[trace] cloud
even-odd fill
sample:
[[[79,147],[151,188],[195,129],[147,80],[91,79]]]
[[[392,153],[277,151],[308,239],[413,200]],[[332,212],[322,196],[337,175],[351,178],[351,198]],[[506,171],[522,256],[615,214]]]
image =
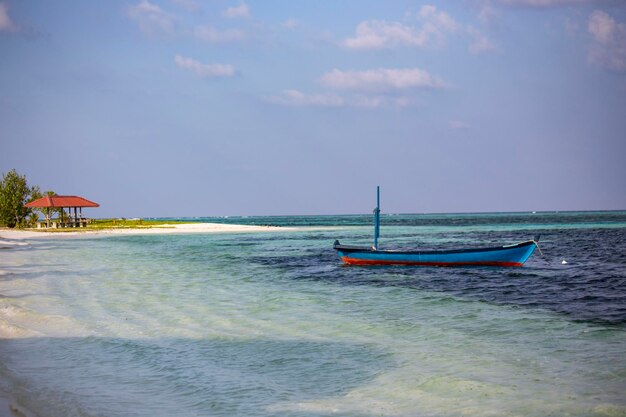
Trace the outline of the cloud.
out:
[[[458,29],[459,27],[458,23],[448,14],[446,12],[437,10],[436,6],[430,5],[423,5],[418,13],[418,17],[431,23],[441,30],[445,31],[452,32]]]
[[[228,8],[222,12],[222,16],[229,18],[245,18],[250,17],[250,11],[248,6],[244,3],[240,5],[235,7],[232,7]]]
[[[482,24],[487,24],[497,18],[498,14],[496,10],[491,4],[486,2],[481,5],[478,14],[478,18]]]
[[[217,78],[230,77],[234,76],[236,72],[233,66],[222,64],[203,64],[196,60],[176,55],[175,60],[177,66],[182,69],[190,71],[202,78]]]
[[[413,105],[414,103],[412,98],[404,96],[379,96],[381,95],[368,96],[360,95],[352,98],[349,102],[351,106],[363,108],[372,109],[387,107],[405,108]]]
[[[457,31],[460,26],[450,15],[443,11],[438,10],[435,5],[423,5],[415,17],[423,24],[419,27],[407,25],[397,22],[390,22],[379,20],[363,21],[357,25],[354,37],[346,39],[340,43],[348,49],[384,49],[404,46],[409,47],[424,47],[442,41],[445,34]]]
[[[170,0],[171,3],[173,3],[189,12],[197,12],[201,10],[202,8],[198,0]]]
[[[380,49],[391,48],[399,46],[412,46],[421,47],[425,45],[428,39],[428,33],[425,31],[418,31],[414,28],[397,22],[391,22],[373,20],[361,22],[357,25],[356,30],[355,37],[346,39],[340,44],[349,49]]]
[[[292,107],[326,107],[330,108],[347,107],[353,107],[370,109],[374,109],[384,107],[407,107],[413,104],[412,98],[399,96],[361,95],[350,95],[344,96],[333,93],[314,93],[310,94],[304,93],[298,90],[290,89],[292,90],[285,90],[278,96],[269,97],[266,100],[272,103]]]
[[[14,32],[18,31],[19,27],[12,21],[8,13],[7,7],[4,3],[0,3],[0,32]]]
[[[607,44],[611,42],[615,36],[616,30],[618,27],[614,19],[605,12],[596,9],[590,16],[588,27],[589,32],[591,33],[596,41],[600,43]]]
[[[389,69],[381,68],[379,69],[360,71],[344,71],[337,69],[323,75],[320,80],[321,84],[329,88],[346,90],[386,92],[409,89],[422,88],[442,88],[448,85],[439,78],[431,75],[426,71],[418,68],[398,69]]]
[[[455,130],[461,130],[468,129],[472,126],[469,124],[461,121],[455,120],[453,120],[449,122],[449,128]]]
[[[290,18],[283,22],[282,26],[290,30],[294,30],[301,26],[301,24],[299,20],[292,18]]]
[[[488,38],[478,30],[470,26],[466,27],[460,24],[446,12],[432,5],[423,5],[414,17],[420,23],[416,25],[410,25],[398,22],[391,22],[379,20],[371,20],[362,22],[357,25],[354,37],[345,39],[340,44],[346,48],[356,50],[373,50],[388,49],[400,47],[412,47],[421,48],[442,45],[448,36],[453,35],[469,36],[472,41],[468,51],[475,53],[492,51],[496,49]],[[493,9],[484,7],[484,19],[493,18]]]
[[[242,30],[236,29],[229,29],[224,31],[220,31],[210,26],[206,25],[207,26],[199,26],[195,28],[194,33],[196,37],[206,42],[211,43],[223,43],[240,41],[245,39],[245,34]]]
[[[139,4],[132,6],[128,9],[128,15],[138,23],[141,30],[146,34],[151,35],[160,32],[170,33],[174,30],[175,16],[162,10],[158,5],[153,4],[146,0],[142,0]]]
[[[278,96],[269,97],[265,100],[273,103],[288,106],[347,107],[355,107],[372,109],[384,107],[407,107],[415,104],[413,96],[418,89],[446,88],[448,84],[424,70],[417,68],[397,69],[382,68],[362,71],[344,71],[335,69],[323,75],[319,80],[320,85],[329,89],[342,91],[341,95],[333,91],[321,93],[305,93],[296,89],[285,90]]]
[[[615,19],[605,12],[600,10],[596,10],[591,13],[588,23],[588,30],[594,41],[589,50],[588,57],[589,62],[593,63],[607,69],[615,71],[626,71],[626,24],[616,22]]]
[[[590,3],[595,0],[498,0],[498,2],[504,5],[513,6],[521,6],[539,8],[544,8],[556,6],[563,6],[578,5],[586,3]]]
[[[472,41],[468,48],[471,53],[475,54],[494,51],[496,48],[488,38],[481,32],[477,29],[471,26],[468,26],[467,31],[468,34],[472,40]]]
[[[324,93],[322,94],[307,94],[300,91],[291,89],[292,90],[284,90],[281,95],[268,98],[270,102],[287,106],[308,106],[331,107],[340,107],[346,104],[345,100],[340,95]]]

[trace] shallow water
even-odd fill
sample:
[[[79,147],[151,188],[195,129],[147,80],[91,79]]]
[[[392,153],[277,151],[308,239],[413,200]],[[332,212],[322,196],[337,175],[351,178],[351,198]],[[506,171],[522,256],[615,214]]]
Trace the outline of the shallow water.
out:
[[[537,250],[523,268],[342,267],[331,248],[335,237],[345,243],[366,244],[372,239],[368,216],[246,218],[248,224],[339,226],[277,233],[116,236],[92,238],[31,240],[31,247],[0,251],[0,333],[1,383],[22,405],[43,416],[352,416],[375,415],[414,416],[611,416],[626,413],[626,216],[625,212],[383,216],[382,247],[460,247],[518,242],[541,233],[542,257]],[[222,220],[243,224],[241,218]]]

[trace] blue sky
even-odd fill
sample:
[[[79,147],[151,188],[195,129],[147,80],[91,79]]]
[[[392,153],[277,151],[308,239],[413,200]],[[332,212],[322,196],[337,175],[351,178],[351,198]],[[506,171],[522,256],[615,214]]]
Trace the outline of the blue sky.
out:
[[[101,204],[93,216],[185,216],[364,213],[373,207],[376,185],[382,186],[383,212],[446,212],[626,209],[626,2],[615,0],[477,0],[426,2],[404,1],[254,1],[144,0],[93,2],[0,0],[0,172],[15,168],[31,182],[61,194],[82,195]]]

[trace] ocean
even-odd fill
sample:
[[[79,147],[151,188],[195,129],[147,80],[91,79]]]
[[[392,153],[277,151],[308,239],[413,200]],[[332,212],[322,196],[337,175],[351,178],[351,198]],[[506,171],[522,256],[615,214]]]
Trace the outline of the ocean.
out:
[[[184,220],[298,227],[288,231],[249,233],[92,236],[27,240],[31,245],[0,250],[0,335],[0,389],[11,394],[19,404],[41,417],[198,416],[617,416],[626,416],[626,212],[571,212],[563,213],[533,213],[382,215],[380,248],[438,248],[484,246],[521,242],[540,234],[540,246],[522,268],[343,267],[331,247],[335,239],[347,244],[372,244],[372,216],[305,216],[208,218]]]

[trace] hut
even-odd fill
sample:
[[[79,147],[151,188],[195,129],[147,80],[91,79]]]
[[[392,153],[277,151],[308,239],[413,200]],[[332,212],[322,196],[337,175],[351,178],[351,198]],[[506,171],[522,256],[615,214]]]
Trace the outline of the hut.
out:
[[[45,208],[46,221],[45,222],[46,227],[51,227],[51,222],[50,213],[51,209],[61,209],[61,214],[59,220],[52,222],[52,227],[86,227],[89,220],[82,217],[82,207],[99,207],[99,204],[91,201],[79,196],[65,196],[53,195],[43,197],[26,204],[25,207],[32,208]],[[69,214],[65,215],[66,207]],[[43,225],[39,222],[38,227]]]

